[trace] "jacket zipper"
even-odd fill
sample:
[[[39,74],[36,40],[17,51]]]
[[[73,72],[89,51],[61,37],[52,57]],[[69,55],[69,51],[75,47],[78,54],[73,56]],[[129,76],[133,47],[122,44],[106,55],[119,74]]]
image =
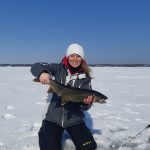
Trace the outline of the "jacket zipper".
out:
[[[64,125],[64,106],[62,106],[62,128]]]

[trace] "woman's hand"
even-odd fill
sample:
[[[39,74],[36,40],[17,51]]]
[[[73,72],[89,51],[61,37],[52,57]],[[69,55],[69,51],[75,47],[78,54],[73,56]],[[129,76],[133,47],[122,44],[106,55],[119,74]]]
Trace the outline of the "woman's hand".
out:
[[[95,102],[95,98],[93,96],[90,96],[86,97],[83,101],[84,103],[92,105],[93,102]]]
[[[50,76],[49,74],[44,72],[44,73],[41,74],[39,79],[42,84],[49,84],[50,82],[50,78],[49,80]]]

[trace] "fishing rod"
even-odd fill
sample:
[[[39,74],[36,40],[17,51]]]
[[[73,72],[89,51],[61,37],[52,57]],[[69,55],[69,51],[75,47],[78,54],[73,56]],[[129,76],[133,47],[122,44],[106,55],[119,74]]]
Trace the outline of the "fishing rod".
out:
[[[122,150],[120,149],[127,143],[131,143],[132,140],[136,138],[136,137],[142,133],[147,129],[150,128],[150,124],[148,124],[144,129],[134,136],[128,139],[127,141],[122,144],[121,145],[118,150]]]

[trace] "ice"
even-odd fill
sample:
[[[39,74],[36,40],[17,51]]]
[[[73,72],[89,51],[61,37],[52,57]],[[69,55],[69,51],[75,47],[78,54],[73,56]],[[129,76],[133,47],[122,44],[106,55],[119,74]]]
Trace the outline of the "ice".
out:
[[[121,148],[120,146],[130,138],[134,136],[145,128],[149,124],[150,108],[150,91],[149,93],[150,85],[150,68],[148,67],[92,67],[93,75],[92,85],[94,89],[106,95],[109,99],[109,103],[105,104],[99,104],[95,103],[89,111],[85,113],[86,117],[86,124],[90,129],[98,145],[98,150],[150,150],[150,142],[148,142],[150,135],[150,129],[146,130],[129,143],[125,143]],[[41,125],[43,115],[46,103],[48,86],[33,82],[33,77],[30,72],[30,67],[0,67],[0,137],[0,150],[39,150],[38,143],[38,132]],[[73,143],[69,136],[65,134],[62,142],[64,150],[75,150]]]

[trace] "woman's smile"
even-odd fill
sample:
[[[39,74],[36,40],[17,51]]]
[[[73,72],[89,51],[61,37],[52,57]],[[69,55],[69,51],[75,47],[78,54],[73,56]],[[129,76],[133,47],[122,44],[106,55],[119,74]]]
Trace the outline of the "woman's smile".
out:
[[[68,61],[71,66],[75,68],[79,66],[80,66],[80,65],[82,61],[82,59],[80,55],[76,54],[72,54],[68,57]]]

